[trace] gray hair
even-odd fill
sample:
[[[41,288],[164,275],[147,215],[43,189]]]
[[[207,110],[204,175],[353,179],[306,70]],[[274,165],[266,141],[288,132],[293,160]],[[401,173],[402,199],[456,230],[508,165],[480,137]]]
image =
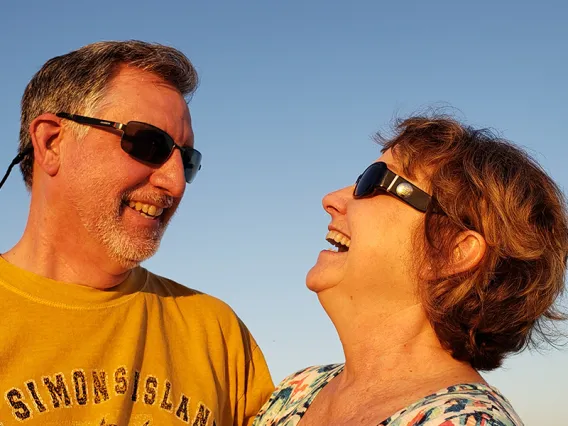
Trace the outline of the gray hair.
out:
[[[106,41],[93,43],[61,56],[55,57],[46,62],[26,86],[21,103],[21,120],[19,150],[20,155],[32,147],[32,143],[29,128],[32,121],[40,115],[47,112],[56,113],[62,111],[75,114],[87,115],[94,112],[106,93],[107,88],[122,66],[126,65],[155,74],[174,87],[189,101],[198,84],[197,72],[187,57],[177,49],[159,44],[133,40],[128,41]],[[30,189],[32,184],[33,150],[21,162],[20,167],[26,186]]]

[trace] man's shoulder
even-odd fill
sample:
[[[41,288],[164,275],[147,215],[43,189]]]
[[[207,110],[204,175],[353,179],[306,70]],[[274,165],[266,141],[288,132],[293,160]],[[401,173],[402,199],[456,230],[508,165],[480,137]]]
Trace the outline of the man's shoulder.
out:
[[[228,304],[217,298],[202,291],[192,288],[172,279],[154,273],[150,271],[146,270],[147,274],[146,283],[142,290],[156,295],[156,296],[168,298],[168,297],[175,298],[178,300],[188,298],[195,297],[199,298],[199,303],[209,303],[223,309],[231,309]]]
[[[152,297],[160,299],[161,303],[174,305],[178,308],[200,314],[202,316],[209,317],[213,316],[219,319],[224,319],[233,322],[240,322],[240,320],[234,311],[227,303],[216,297],[203,292],[199,290],[188,287],[174,280],[151,272],[146,270],[146,281],[141,291]]]

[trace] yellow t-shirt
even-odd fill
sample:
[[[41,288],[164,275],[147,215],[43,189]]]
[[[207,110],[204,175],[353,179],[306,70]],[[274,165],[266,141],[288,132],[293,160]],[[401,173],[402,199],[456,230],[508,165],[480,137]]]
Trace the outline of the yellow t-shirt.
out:
[[[274,388],[262,352],[242,322],[226,304],[215,298],[195,291],[153,274],[141,267],[134,269],[123,283],[105,292],[76,284],[53,281],[18,268],[0,258],[0,393],[0,426],[17,424],[72,426],[151,426],[174,425],[210,426],[249,425]]]

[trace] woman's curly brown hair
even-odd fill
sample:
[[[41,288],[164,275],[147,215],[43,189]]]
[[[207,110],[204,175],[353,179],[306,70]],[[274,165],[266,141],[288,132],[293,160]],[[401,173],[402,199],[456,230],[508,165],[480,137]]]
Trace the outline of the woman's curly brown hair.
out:
[[[419,265],[439,271],[451,257],[455,239],[461,231],[473,230],[484,236],[487,246],[483,259],[473,270],[448,277],[443,275],[420,286],[420,297],[428,317],[441,343],[458,360],[467,362],[479,370],[491,370],[500,366],[505,355],[520,351],[528,345],[551,339],[549,320],[562,320],[564,316],[553,306],[563,290],[568,248],[568,228],[564,197],[556,184],[528,154],[487,130],[477,130],[463,125],[449,116],[415,117],[397,122],[395,137],[388,140],[377,136],[384,150],[391,149],[408,177],[413,178],[420,172],[428,177],[433,203],[425,215],[424,227],[417,237],[424,256]],[[437,207],[443,214],[434,212]]]

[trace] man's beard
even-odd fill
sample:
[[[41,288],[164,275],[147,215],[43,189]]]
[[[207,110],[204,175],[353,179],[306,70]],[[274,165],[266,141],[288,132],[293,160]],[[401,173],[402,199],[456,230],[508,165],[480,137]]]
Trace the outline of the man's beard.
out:
[[[154,255],[158,249],[167,224],[162,223],[159,228],[152,230],[146,230],[138,231],[137,235],[124,229],[120,220],[120,216],[108,217],[99,216],[94,225],[94,231],[96,236],[106,248],[109,256],[120,265],[126,268],[133,268],[143,261]],[[129,208],[123,205],[122,209]]]
[[[160,226],[154,229],[141,228],[136,231],[125,229],[123,219],[124,210],[130,208],[124,203],[130,196],[126,194],[122,197],[122,202],[110,209],[101,209],[93,216],[93,210],[87,211],[80,208],[79,214],[83,225],[89,233],[105,247],[108,256],[124,268],[131,269],[137,266],[143,261],[154,255],[158,249],[163,235],[172,215],[168,217],[162,216],[154,220],[160,221]]]

